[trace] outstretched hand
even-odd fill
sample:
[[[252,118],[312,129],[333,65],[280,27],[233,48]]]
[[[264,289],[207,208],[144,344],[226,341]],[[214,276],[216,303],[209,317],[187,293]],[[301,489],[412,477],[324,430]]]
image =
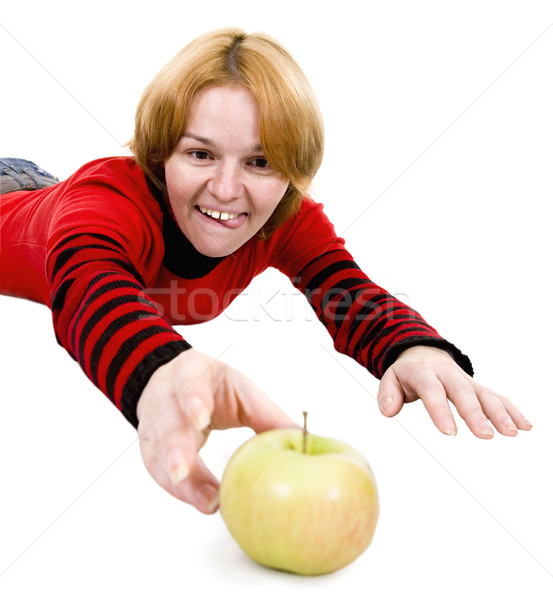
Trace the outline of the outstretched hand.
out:
[[[300,427],[244,375],[229,366],[193,349],[189,349],[158,369],[150,379],[141,396],[137,408],[139,442],[144,464],[151,475],[163,489],[208,515],[218,509],[218,480],[203,462],[198,453],[205,443],[211,430],[246,426],[258,433],[275,428]],[[383,415],[392,417],[398,414],[404,403],[421,399],[436,427],[445,434],[456,435],[457,428],[449,402],[454,404],[458,412],[474,435],[484,439],[493,438],[494,428],[505,436],[515,436],[519,430],[530,430],[532,426],[510,400],[479,384],[459,367],[447,352],[433,347],[415,346],[404,351],[385,373],[380,383],[377,400]]]
[[[193,349],[189,349],[155,371],[142,393],[137,408],[139,442],[143,460],[148,471],[160,486],[177,498],[192,505],[207,515],[218,509],[218,480],[203,462],[198,453],[206,441],[211,430],[247,426],[257,433],[274,428],[300,427],[276,405],[252,382],[242,374],[229,366]]]
[[[442,433],[449,435],[456,435],[457,429],[449,401],[454,404],[459,414],[474,435],[483,439],[491,439],[494,434],[494,428],[505,436],[516,436],[519,429],[529,431],[532,426],[519,409],[514,406],[509,399],[486,388],[478,383],[458,366],[449,353],[441,349],[423,346],[414,346],[404,351],[386,371],[381,379],[377,399],[381,411],[385,416],[392,417],[398,414],[404,403],[421,399],[433,422]]]

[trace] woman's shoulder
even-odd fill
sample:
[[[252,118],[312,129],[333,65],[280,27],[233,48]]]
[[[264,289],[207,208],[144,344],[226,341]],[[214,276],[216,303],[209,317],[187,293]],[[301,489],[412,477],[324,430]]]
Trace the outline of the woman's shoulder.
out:
[[[275,239],[280,241],[294,239],[297,241],[304,240],[310,240],[313,242],[320,238],[336,237],[334,226],[325,212],[324,205],[307,196],[303,198],[301,204],[297,213],[289,219],[274,232]]]
[[[144,172],[132,156],[116,156],[95,159],[85,164],[68,177],[66,181],[71,184],[92,184],[96,183],[109,184],[116,188],[124,187],[124,185],[145,186],[147,182],[146,176]]]
[[[85,164],[69,177],[51,189],[51,197],[48,202],[50,224],[49,228],[51,245],[55,245],[67,236],[80,231],[98,233],[112,237],[125,247],[136,246],[138,253],[141,246],[159,245],[162,241],[162,210],[148,185],[147,178],[132,156],[97,158]]]
[[[298,212],[283,224],[266,240],[270,264],[280,270],[287,272],[296,272],[306,263],[322,252],[326,251],[329,247],[343,244],[343,240],[337,236],[334,226],[325,213],[323,204],[317,202],[310,197],[305,197],[302,201]]]
[[[94,206],[121,210],[125,205],[136,210],[158,216],[161,212],[161,207],[153,192],[145,173],[132,156],[118,156],[95,159],[85,164],[58,185],[57,195],[61,204],[89,203]]]

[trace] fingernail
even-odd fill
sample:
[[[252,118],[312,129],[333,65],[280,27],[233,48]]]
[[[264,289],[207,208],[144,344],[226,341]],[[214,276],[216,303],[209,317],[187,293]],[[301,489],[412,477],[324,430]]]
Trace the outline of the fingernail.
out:
[[[448,428],[442,431],[446,435],[451,436],[455,436],[457,435],[457,431],[456,430],[451,428]]]
[[[493,430],[487,422],[482,424],[481,424],[479,428],[479,433],[480,433],[482,437],[489,438],[493,438],[494,434]]]
[[[218,509],[219,505],[219,497],[218,490],[213,486],[209,484],[205,484],[199,488],[196,493],[197,497],[207,513],[214,513]]]
[[[193,427],[198,431],[202,431],[211,423],[211,414],[204,408],[202,400],[198,397],[194,396],[188,400],[188,408],[187,410],[192,422]]]
[[[510,418],[506,418],[504,421],[504,425],[506,430],[510,433],[516,435],[518,431],[517,428],[514,423]]]
[[[523,424],[530,429],[533,427],[532,423],[528,422],[530,421],[525,417],[523,417]]]
[[[382,415],[383,413],[386,417],[391,412],[390,409],[392,404],[392,400],[390,397],[386,397],[381,400],[380,405],[380,407],[379,405]]]
[[[170,478],[173,485],[176,485],[180,483],[188,477],[190,473],[190,469],[186,461],[182,461],[174,467],[173,467],[170,473]]]
[[[202,431],[209,426],[211,421],[211,417],[208,411],[203,407],[198,414],[193,418],[193,424],[194,428],[198,431]]]

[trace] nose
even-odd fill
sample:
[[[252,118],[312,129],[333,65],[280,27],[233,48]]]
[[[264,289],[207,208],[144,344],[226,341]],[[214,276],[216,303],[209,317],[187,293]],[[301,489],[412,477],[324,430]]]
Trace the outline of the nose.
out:
[[[221,162],[217,167],[211,178],[207,181],[207,189],[214,197],[223,202],[229,202],[240,197],[243,190],[243,182],[242,182],[240,165],[229,162]]]

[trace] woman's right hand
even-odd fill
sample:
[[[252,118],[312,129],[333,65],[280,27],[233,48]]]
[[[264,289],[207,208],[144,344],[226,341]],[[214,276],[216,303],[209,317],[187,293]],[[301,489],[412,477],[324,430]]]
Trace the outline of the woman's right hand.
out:
[[[219,482],[203,462],[198,453],[206,441],[211,430],[246,426],[258,433],[275,428],[298,428],[299,426],[275,404],[247,377],[224,363],[190,348],[155,371],[142,393],[137,406],[139,443],[144,463],[148,471],[160,486],[174,496],[192,505],[205,514],[214,513],[218,508],[218,494]]]

